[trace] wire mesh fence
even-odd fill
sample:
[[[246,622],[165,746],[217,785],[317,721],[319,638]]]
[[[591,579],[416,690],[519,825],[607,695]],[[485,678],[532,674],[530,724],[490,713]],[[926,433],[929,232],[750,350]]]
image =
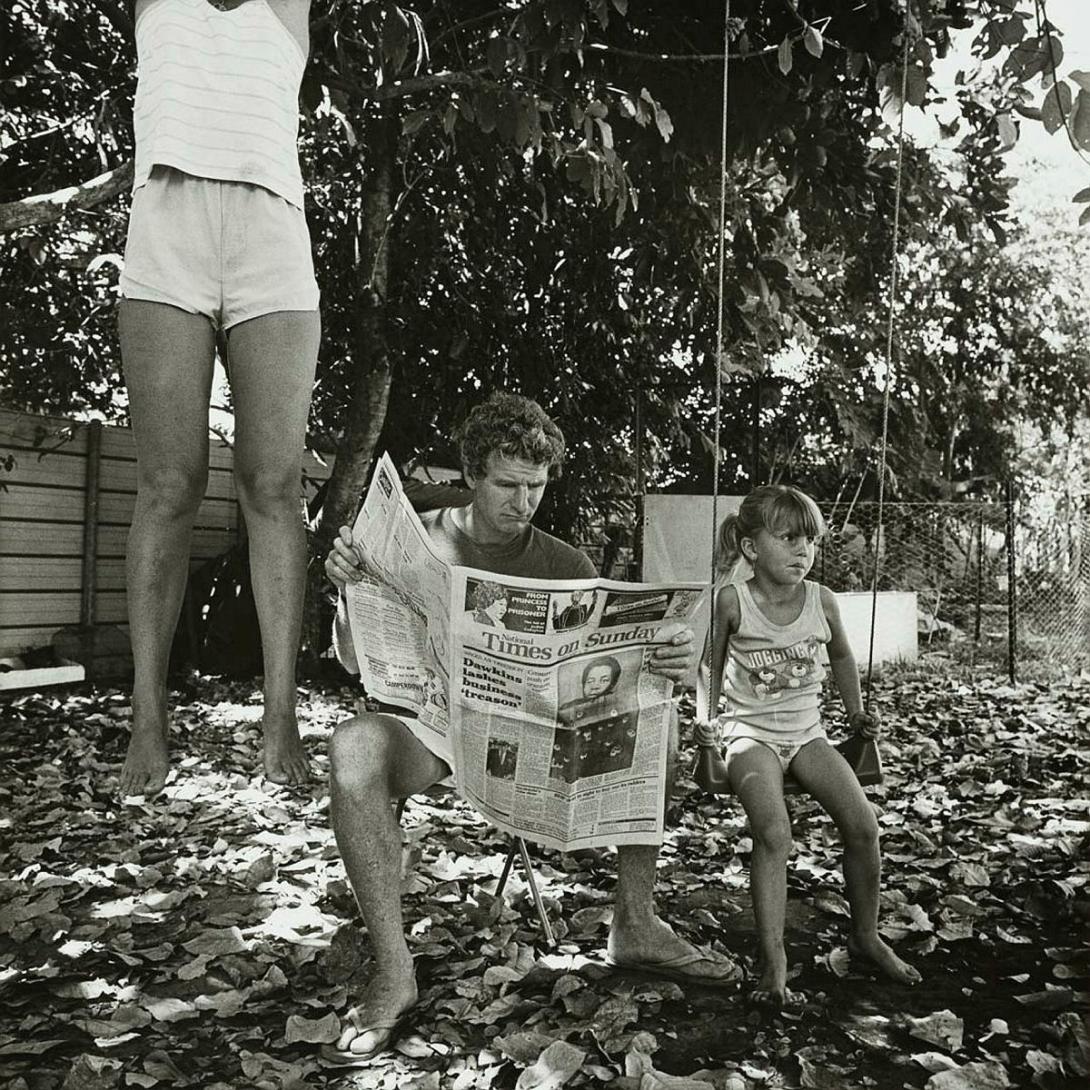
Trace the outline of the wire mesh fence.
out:
[[[1090,663],[1090,510],[1035,512],[1011,499],[1003,504],[972,502],[886,503],[880,522],[876,503],[823,507],[829,530],[819,549],[814,576],[835,590],[869,589],[878,564],[878,589],[916,591],[918,599],[918,628],[921,650],[947,651],[957,660],[1015,671],[1020,663],[1079,670]]]
[[[1090,511],[1084,509],[1071,512],[1051,512],[1044,516],[1020,518],[1015,530],[1015,551],[1017,574],[1016,624],[1020,658],[1064,669],[1081,669],[1090,666]]]
[[[879,591],[915,592],[917,604],[916,626],[921,654],[947,655],[955,664],[981,668],[994,675],[1075,672],[1090,669],[1090,493],[1049,506],[1038,499],[1020,499],[1009,491],[1004,502],[965,501],[885,502],[881,510],[875,502],[820,503],[828,529],[820,543],[811,577],[839,592],[870,590],[877,565]],[[686,568],[686,578],[711,579],[710,560],[703,561],[709,570],[697,576],[692,567],[694,548],[690,541],[701,518],[708,524],[698,531],[710,539],[710,497],[678,495],[669,509],[673,515],[654,522],[658,570],[669,556]],[[630,538],[627,527],[582,544],[601,570],[616,578],[642,578],[641,525]],[[742,497],[720,497],[722,509],[735,509]],[[692,499],[697,516],[687,517],[686,501]]]

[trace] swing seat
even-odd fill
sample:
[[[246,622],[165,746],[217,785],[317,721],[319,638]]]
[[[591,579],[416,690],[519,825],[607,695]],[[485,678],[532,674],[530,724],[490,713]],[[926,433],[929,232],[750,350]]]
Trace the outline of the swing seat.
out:
[[[880,754],[875,740],[860,734],[853,734],[835,747],[847,761],[862,786],[871,786],[882,782],[883,777]],[[694,781],[704,790],[713,794],[729,794],[730,790],[727,764],[717,746],[700,746],[693,772]],[[789,774],[784,780],[784,794],[797,794],[804,790]]]

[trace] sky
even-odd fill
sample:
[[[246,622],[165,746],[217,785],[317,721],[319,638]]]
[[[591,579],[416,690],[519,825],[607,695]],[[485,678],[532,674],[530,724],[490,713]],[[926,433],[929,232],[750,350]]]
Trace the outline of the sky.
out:
[[[1021,118],[1019,140],[1007,157],[1011,174],[1019,180],[1012,194],[1012,210],[1032,228],[1034,217],[1045,209],[1062,208],[1076,224],[1081,209],[1070,202],[1079,190],[1090,186],[1090,162],[1081,158],[1071,146],[1062,130],[1050,135],[1040,123]],[[1063,60],[1058,68],[1061,78],[1075,70],[1090,71],[1090,0],[1045,0],[1049,19],[1062,32]],[[939,93],[952,93],[956,71],[974,63],[969,47],[973,35],[971,31],[962,33],[945,60],[939,63],[933,83]],[[936,120],[944,112],[941,106],[911,112],[914,116],[906,117],[906,127],[918,142],[941,145],[957,142],[940,140]],[[1034,95],[1034,105],[1039,105],[1045,93],[1038,77],[1029,85]]]

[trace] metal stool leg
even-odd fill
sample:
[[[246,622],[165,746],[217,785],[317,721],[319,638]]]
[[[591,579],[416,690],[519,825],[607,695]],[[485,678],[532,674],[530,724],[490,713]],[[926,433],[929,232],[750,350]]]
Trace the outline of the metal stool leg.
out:
[[[537,884],[536,877],[525,841],[520,836],[517,841],[525,874],[544,933],[547,945],[551,947],[555,946],[555,938],[542,901]]]
[[[495,890],[495,896],[502,896],[516,856],[520,857],[527,881],[547,944],[551,947],[555,945],[555,937],[544,906],[537,883],[535,874],[525,841],[520,837],[512,839],[502,871]]]
[[[512,868],[517,851],[517,845],[512,839],[505,861],[495,892],[495,897],[501,897],[503,893]]]

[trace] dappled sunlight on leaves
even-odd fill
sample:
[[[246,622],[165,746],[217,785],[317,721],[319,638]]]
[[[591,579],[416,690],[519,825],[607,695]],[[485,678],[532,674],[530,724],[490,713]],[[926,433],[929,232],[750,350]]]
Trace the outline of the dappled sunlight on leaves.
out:
[[[370,971],[370,953],[329,827],[325,742],[334,724],[353,711],[354,691],[301,691],[300,720],[319,778],[302,790],[277,787],[260,778],[259,695],[254,687],[201,679],[175,698],[175,770],[160,799],[119,803],[114,794],[130,710],[116,691],[25,696],[5,700],[0,832],[0,1084],[22,1090],[111,1090],[115,1087],[331,1087],[418,1090],[616,1085],[621,1090],[742,1090],[757,1087],[912,1087],[944,1090],[1012,1085],[1057,1090],[1084,1082],[1090,1051],[1083,1022],[1090,957],[1085,948],[1088,804],[1081,777],[1090,745],[1090,685],[1015,687],[906,673],[879,680],[875,697],[887,727],[885,784],[873,791],[886,853],[881,930],[925,974],[925,984],[907,990],[862,973],[847,951],[849,912],[840,876],[838,840],[830,820],[804,795],[790,801],[796,846],[789,870],[788,938],[792,989],[805,995],[803,1010],[773,1014],[750,1006],[745,989],[722,992],[614,973],[601,960],[613,913],[615,853],[599,849],[567,857],[534,849],[537,873],[559,945],[546,948],[525,881],[516,867],[502,899],[493,895],[508,847],[505,839],[451,794],[413,798],[406,810],[403,889],[409,942],[417,961],[421,1003],[387,1052],[350,1073],[321,1066],[318,1048],[336,1041]],[[751,962],[756,940],[746,885],[751,841],[737,803],[704,795],[683,780],[659,863],[657,898],[661,913],[682,935]]]

